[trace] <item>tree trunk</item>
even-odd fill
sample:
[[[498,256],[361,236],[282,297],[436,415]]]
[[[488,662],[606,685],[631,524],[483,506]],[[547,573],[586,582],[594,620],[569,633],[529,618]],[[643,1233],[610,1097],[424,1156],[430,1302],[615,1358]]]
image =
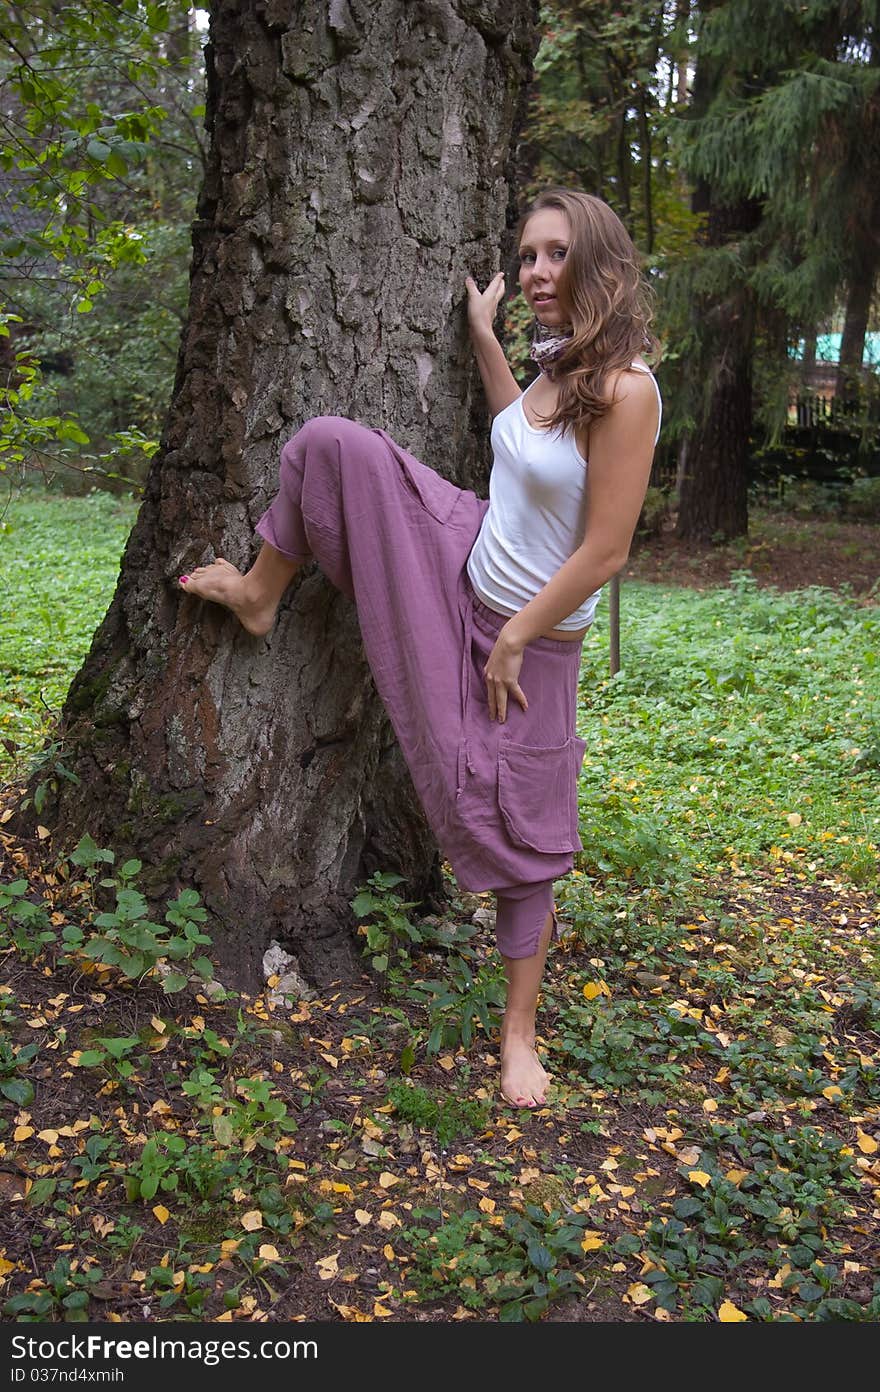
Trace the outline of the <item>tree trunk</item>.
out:
[[[858,399],[859,388],[864,376],[863,367],[864,347],[878,266],[880,262],[880,246],[875,239],[861,244],[850,258],[850,271],[845,316],[836,381],[836,396],[842,402]]]
[[[692,380],[696,425],[679,457],[677,536],[680,540],[708,542],[745,534],[748,527],[748,467],[752,412],[752,362],[754,331],[754,297],[742,274],[730,275],[727,290],[694,298],[694,339],[698,346],[688,367]],[[751,198],[724,199],[702,177],[696,183],[692,199],[693,212],[707,214],[701,239],[708,248],[723,248],[752,232],[761,218],[760,204]],[[709,110],[722,75],[716,56],[698,55],[693,92],[694,118],[701,119]]]
[[[355,886],[378,867],[403,874],[410,898],[437,903],[443,897],[439,858],[363,656],[355,608],[311,564],[299,573],[268,639],[252,638],[219,606],[184,601],[176,576],[220,554],[247,568],[259,548],[253,526],[276,490],[279,448],[307,418],[338,413],[384,429],[441,473],[479,491],[487,472],[485,409],[467,343],[464,278],[489,279],[512,221],[507,173],[510,148],[537,38],[534,0],[329,0],[217,0],[207,52],[210,155],[194,228],[190,303],[167,425],[123,563],[117,592],[62,713],[63,762],[81,781],[59,780],[39,819],[51,827],[56,852],[87,831],[100,843],[143,858],[156,900],[186,883],[199,889],[210,912],[215,953],[230,980],[252,987],[268,940],[284,938],[319,984],[353,968],[350,901]],[[21,831],[34,826],[30,809],[17,817]]]
[[[688,440],[685,463],[679,480],[676,534],[680,540],[711,542],[746,534],[748,527],[748,470],[752,413],[752,367],[754,328],[754,299],[747,285],[733,286],[723,298],[707,299],[696,306],[700,327],[699,351],[692,369],[699,374],[696,386],[700,403],[697,427]],[[752,203],[743,203],[735,207],[709,208],[707,239],[715,247],[755,225],[759,213]]]

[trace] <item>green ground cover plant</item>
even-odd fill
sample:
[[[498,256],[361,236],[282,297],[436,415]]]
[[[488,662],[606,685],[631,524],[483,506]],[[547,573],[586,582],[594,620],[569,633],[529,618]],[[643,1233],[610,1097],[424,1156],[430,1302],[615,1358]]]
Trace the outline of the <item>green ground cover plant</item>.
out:
[[[0,610],[0,774],[7,777],[27,767],[27,756],[35,757],[60,708],[71,679],[87,653],[94,631],[113,595],[122,551],[136,514],[137,504],[102,491],[78,498],[42,494],[30,488],[0,505],[0,565],[4,579],[4,601]]]
[[[48,874],[28,847],[3,838],[9,865],[0,878],[0,1183],[8,1221],[0,1255],[0,1312],[9,1320],[182,1319],[497,1320],[874,1321],[880,1317],[876,1253],[880,1219],[880,996],[877,899],[878,609],[844,592],[759,590],[747,574],[705,592],[642,583],[623,586],[623,671],[608,678],[603,620],[585,649],[577,719],[589,746],[580,790],[583,849],[574,873],[556,887],[564,940],[551,956],[539,1020],[539,1048],[555,1081],[546,1106],[530,1114],[499,1103],[499,967],[490,932],[471,921],[492,899],[452,892],[447,914],[422,918],[390,871],[358,887],[353,909],[365,969],[354,984],[287,1005],[222,989],[211,977],[211,924],[195,891],[146,907],[138,888],[141,866],[88,839]],[[107,570],[92,591],[92,625],[109,602]],[[21,722],[23,753],[35,754],[43,725]],[[30,593],[26,531],[19,531],[19,574]],[[68,681],[84,650],[79,637],[64,651]]]

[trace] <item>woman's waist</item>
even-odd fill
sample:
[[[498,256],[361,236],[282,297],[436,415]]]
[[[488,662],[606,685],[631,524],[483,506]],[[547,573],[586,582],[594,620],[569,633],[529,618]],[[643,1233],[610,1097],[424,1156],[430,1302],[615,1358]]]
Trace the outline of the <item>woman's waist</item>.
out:
[[[483,593],[478,591],[466,567],[464,578],[475,616],[479,617],[485,626],[490,627],[493,632],[499,632],[506,622],[520,610],[514,607],[508,610],[501,609],[490,603]],[[538,640],[542,643],[559,643],[565,645],[582,640],[584,636],[591,626],[591,620],[577,629],[552,629],[542,634]],[[529,601],[525,599],[519,608]]]

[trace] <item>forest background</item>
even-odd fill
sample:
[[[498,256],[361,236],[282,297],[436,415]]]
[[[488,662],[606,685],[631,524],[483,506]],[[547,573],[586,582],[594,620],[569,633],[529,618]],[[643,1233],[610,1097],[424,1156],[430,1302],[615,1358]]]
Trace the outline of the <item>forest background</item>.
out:
[[[631,230],[656,293],[664,433],[625,591],[624,671],[610,681],[599,642],[585,656],[578,715],[592,735],[582,802],[591,837],[563,906],[571,933],[544,995],[557,1097],[545,1115],[509,1123],[492,1104],[499,975],[476,930],[490,925],[485,904],[453,898],[453,912],[414,918],[389,859],[350,900],[367,971],[360,978],[310,962],[319,992],[272,959],[267,983],[231,990],[229,946],[214,982],[213,919],[190,887],[155,911],[157,886],[108,834],[99,793],[80,818],[78,847],[49,864],[54,803],[80,779],[56,723],[61,704],[100,725],[103,687],[69,686],[107,603],[182,370],[191,230],[210,155],[204,129],[203,17],[183,5],[12,5],[0,27],[3,346],[0,453],[7,493],[2,537],[11,604],[1,625],[9,683],[1,708],[6,766],[2,1079],[4,1180],[12,1217],[0,1263],[7,1317],[296,1319],[873,1319],[880,1308],[874,1261],[880,1120],[877,1063],[877,521],[880,516],[877,385],[878,113],[877,5],[856,1],[544,5],[513,180],[523,197],[551,181],[586,188],[608,200]],[[514,294],[506,305],[505,340],[518,371],[527,371],[527,318]],[[170,796],[144,818],[151,826],[181,814]],[[838,362],[821,362],[839,334]]]

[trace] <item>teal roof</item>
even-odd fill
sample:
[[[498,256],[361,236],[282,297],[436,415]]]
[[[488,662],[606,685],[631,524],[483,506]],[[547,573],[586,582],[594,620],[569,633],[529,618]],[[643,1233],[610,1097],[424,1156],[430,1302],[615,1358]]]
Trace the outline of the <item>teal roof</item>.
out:
[[[839,363],[842,334],[838,332],[816,336],[816,361]],[[880,332],[868,332],[865,336],[865,343],[863,357],[863,366],[880,367]],[[801,339],[791,355],[797,359],[802,359],[804,351],[804,340]]]

